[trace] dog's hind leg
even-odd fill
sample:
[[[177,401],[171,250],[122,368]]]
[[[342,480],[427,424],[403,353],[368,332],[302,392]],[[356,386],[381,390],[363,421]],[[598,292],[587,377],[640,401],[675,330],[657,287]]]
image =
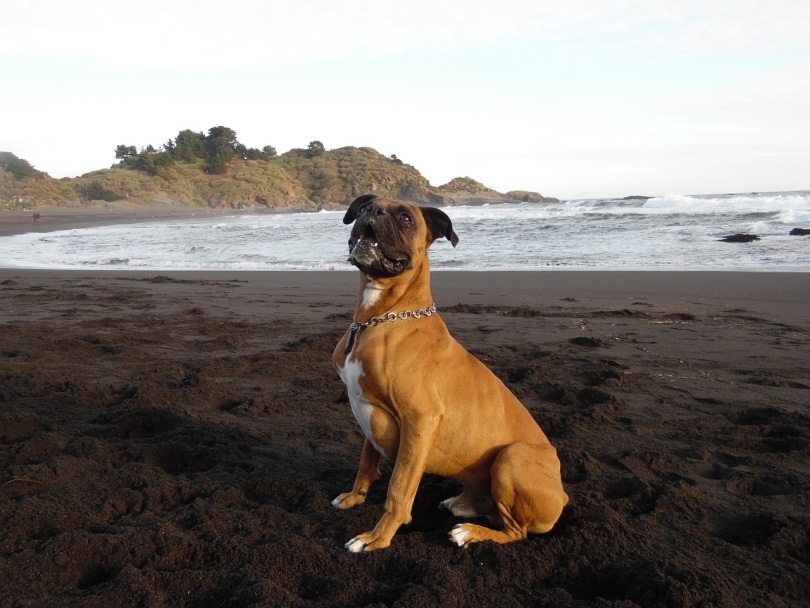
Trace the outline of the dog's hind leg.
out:
[[[490,494],[489,483],[486,488],[482,489],[475,488],[465,485],[461,494],[457,496],[446,499],[439,504],[439,508],[448,510],[456,517],[467,519],[482,518],[487,518],[491,524],[495,526],[500,526],[500,518],[495,508],[495,503]]]
[[[562,487],[556,450],[550,444],[540,445],[518,443],[505,447],[498,456],[492,466],[492,495],[503,523],[501,531],[467,523],[456,525],[450,532],[450,540],[461,547],[474,542],[490,540],[503,544],[525,538],[529,532],[534,533],[548,532],[558,520],[563,508],[568,503],[568,497]]]

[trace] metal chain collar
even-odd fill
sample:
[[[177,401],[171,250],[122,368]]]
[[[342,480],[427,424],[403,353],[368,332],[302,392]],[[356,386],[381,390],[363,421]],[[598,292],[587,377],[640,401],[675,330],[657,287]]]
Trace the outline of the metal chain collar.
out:
[[[434,302],[428,307],[416,310],[408,310],[400,312],[393,312],[381,317],[373,317],[366,322],[352,322],[349,328],[349,335],[346,344],[345,351],[347,355],[352,350],[357,333],[361,330],[369,327],[373,327],[381,323],[410,318],[420,318],[423,316],[430,316],[437,312]]]

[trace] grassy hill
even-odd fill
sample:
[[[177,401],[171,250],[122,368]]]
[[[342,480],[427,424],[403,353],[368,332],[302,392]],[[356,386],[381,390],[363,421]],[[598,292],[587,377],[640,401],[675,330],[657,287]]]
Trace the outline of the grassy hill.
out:
[[[293,150],[280,156],[278,161],[290,175],[299,181],[306,190],[310,199],[318,204],[347,204],[362,194],[373,193],[418,203],[440,204],[441,200],[434,196],[434,190],[426,179],[412,166],[384,156],[372,148],[343,147],[309,158],[304,150]]]
[[[32,209],[43,206],[76,207],[104,204],[156,204],[223,209],[288,209],[311,210],[341,207],[362,194],[373,193],[421,204],[448,205],[527,201],[535,202],[556,201],[532,192],[499,193],[469,178],[457,178],[440,187],[434,187],[412,166],[381,154],[372,148],[344,147],[314,155],[306,150],[295,149],[269,160],[232,160],[223,174],[208,174],[205,161],[192,163],[178,162],[159,168],[155,173],[117,166],[88,173],[76,178],[55,179],[36,170],[29,175],[20,175],[0,166],[0,209]]]

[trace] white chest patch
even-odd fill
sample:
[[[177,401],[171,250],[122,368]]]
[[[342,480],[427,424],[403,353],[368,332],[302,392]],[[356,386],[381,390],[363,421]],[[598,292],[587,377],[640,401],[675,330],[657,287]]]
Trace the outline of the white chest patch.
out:
[[[344,366],[338,368],[338,372],[347,389],[348,396],[354,416],[361,427],[366,437],[380,453],[384,453],[380,447],[374,440],[372,431],[371,418],[374,408],[364,395],[358,379],[363,376],[363,370],[362,363],[351,355],[347,358]]]
[[[378,301],[384,290],[382,287],[377,286],[375,282],[371,281],[364,287],[362,305],[367,308],[373,306]]]

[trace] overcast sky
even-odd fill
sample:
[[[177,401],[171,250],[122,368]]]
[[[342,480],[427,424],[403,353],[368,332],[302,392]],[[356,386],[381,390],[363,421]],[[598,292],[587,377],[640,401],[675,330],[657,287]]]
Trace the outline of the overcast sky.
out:
[[[159,146],[185,128],[203,132],[220,124],[234,129],[240,141],[251,148],[272,145],[281,153],[319,139],[326,147],[369,146],[415,166],[434,186],[467,175],[499,191],[523,189],[567,199],[640,194],[685,194],[810,189],[810,3],[806,0],[585,0],[407,0],[285,0],[141,0],[129,3],[106,0],[0,0],[0,150],[13,152],[54,177],[74,176],[113,165],[116,145]]]

